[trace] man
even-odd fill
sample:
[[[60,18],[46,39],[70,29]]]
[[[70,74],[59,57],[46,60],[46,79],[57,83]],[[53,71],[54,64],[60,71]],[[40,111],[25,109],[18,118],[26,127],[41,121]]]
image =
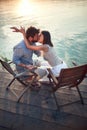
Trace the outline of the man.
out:
[[[40,51],[34,51],[27,48],[24,42],[24,40],[23,40],[15,46],[13,50],[13,61],[16,66],[16,70],[20,73],[21,72],[23,72],[28,69],[32,69],[33,67],[33,60],[32,58],[34,53],[38,56],[42,55],[41,54]],[[29,27],[26,31],[26,37],[28,40],[30,44],[35,45],[35,42],[37,42],[39,37],[39,29],[36,28],[31,26],[32,27]],[[37,68],[35,71],[37,75],[36,81],[35,82],[35,86],[33,83],[33,85],[36,90],[41,86],[39,82],[38,81],[39,79],[44,77],[47,73],[47,71],[45,69],[41,68]],[[16,27],[11,27],[11,29],[14,29],[13,32],[21,32],[19,31],[21,30]]]
[[[33,54],[37,54],[35,55],[40,56],[41,53],[38,51],[34,51],[27,48],[24,42],[24,40],[23,40],[15,46],[13,50],[13,62],[15,63],[17,71],[20,73],[21,72],[23,72],[31,66],[29,65],[33,65],[33,58],[32,60]],[[39,29],[36,28],[31,26],[32,27],[29,27],[26,31],[26,38],[28,39],[29,43],[34,45],[36,44],[34,43],[38,41],[38,37]],[[19,29],[15,27],[12,27],[10,28],[15,30],[12,32],[19,32]]]

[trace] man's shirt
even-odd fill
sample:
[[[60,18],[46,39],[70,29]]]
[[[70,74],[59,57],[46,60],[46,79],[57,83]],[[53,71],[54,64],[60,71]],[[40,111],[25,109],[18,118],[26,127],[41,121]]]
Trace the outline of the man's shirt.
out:
[[[13,61],[16,65],[16,68],[18,72],[22,72],[26,69],[18,65],[21,63],[28,65],[30,64],[33,65],[33,59],[32,58],[34,53],[38,56],[40,56],[40,52],[38,51],[34,51],[27,48],[24,42],[24,40],[23,40],[13,48]],[[35,45],[35,43],[32,44]]]

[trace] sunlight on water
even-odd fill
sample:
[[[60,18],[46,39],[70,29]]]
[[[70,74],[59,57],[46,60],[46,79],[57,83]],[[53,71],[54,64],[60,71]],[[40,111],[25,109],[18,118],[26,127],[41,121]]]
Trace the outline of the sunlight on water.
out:
[[[32,3],[28,0],[21,0],[17,6],[16,10],[18,15],[24,16],[28,16],[26,15],[31,14],[32,16],[33,12],[33,8]]]
[[[37,27],[41,29],[42,30],[49,30],[51,33],[53,42],[58,55],[62,58],[70,65],[72,60],[75,60],[78,64],[87,63],[87,50],[86,52],[87,44],[87,0],[39,0],[0,0],[0,55],[4,55],[9,58],[11,59],[12,58],[13,46],[17,44],[22,38],[22,35],[18,33],[13,33],[10,29],[11,26],[15,26],[19,27],[20,25],[25,26],[25,28],[32,25]]]

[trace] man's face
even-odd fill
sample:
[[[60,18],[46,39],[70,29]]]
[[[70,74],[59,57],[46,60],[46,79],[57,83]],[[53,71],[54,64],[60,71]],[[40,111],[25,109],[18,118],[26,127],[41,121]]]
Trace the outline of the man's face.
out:
[[[37,42],[39,37],[39,35],[38,34],[34,34],[36,35],[32,38],[32,42]]]

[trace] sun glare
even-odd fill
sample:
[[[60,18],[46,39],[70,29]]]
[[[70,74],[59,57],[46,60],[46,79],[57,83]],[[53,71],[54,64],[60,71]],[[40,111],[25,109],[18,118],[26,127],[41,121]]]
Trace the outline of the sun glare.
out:
[[[32,14],[33,10],[32,4],[30,0],[20,0],[20,2],[17,8],[17,13],[23,16],[30,14]]]

